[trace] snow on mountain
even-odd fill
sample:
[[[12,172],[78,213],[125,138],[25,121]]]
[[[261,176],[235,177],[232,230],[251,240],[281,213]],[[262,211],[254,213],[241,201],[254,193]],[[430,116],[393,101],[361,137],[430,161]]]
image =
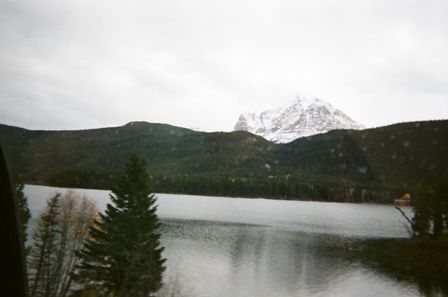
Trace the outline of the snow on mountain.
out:
[[[251,112],[242,114],[235,125],[234,130],[241,130],[250,132],[261,136],[271,141],[279,143],[285,143],[290,142],[298,138],[326,132],[335,129],[363,129],[364,126],[354,121],[341,111],[335,108],[329,103],[317,98],[308,98],[300,96],[290,105],[274,109],[267,110],[257,114]]]

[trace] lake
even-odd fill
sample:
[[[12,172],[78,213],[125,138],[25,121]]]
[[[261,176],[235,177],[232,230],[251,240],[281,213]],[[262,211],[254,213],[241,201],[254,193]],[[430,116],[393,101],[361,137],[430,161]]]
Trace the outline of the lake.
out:
[[[164,280],[183,293],[182,296],[213,297],[240,297],[339,296],[398,296],[425,296],[414,283],[396,280],[362,263],[345,256],[347,248],[353,243],[366,238],[403,238],[409,236],[403,226],[405,221],[393,206],[387,205],[287,201],[163,194],[158,194],[158,214],[162,221],[162,243],[165,248],[164,255],[168,260]],[[45,207],[46,199],[55,192],[64,193],[68,189],[27,185],[25,191],[34,217]],[[79,194],[88,196],[95,201],[99,210],[103,210],[109,199],[109,191],[78,189],[73,190]],[[411,209],[405,206],[404,211],[411,215]]]

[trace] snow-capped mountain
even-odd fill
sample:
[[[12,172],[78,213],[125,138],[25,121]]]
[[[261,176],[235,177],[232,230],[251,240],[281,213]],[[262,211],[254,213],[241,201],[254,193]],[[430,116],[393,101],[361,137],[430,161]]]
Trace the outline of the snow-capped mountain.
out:
[[[290,105],[274,109],[264,111],[259,114],[253,113],[245,113],[241,115],[235,125],[234,130],[241,130],[250,132],[261,136],[271,141],[279,143],[285,143],[290,142],[298,138],[326,132],[335,129],[364,129],[363,125],[359,124],[350,118],[343,112],[335,108],[328,103],[318,98],[307,98],[300,96]]]

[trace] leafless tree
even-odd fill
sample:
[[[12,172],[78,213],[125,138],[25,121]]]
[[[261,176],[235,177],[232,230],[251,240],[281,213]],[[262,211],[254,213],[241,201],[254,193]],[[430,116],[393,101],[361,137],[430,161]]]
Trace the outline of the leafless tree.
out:
[[[79,260],[76,253],[80,248],[89,235],[89,229],[98,213],[94,203],[86,197],[81,197],[72,191],[68,191],[62,198],[57,197],[57,213],[54,218],[53,229],[49,230],[47,237],[51,239],[51,251],[48,249],[49,243],[43,244],[41,240],[35,241],[32,251],[34,255],[47,255],[44,261],[38,257],[34,256],[30,258],[29,266],[33,276],[30,293],[31,297],[37,296],[64,297],[68,295],[72,286],[72,275]],[[38,270],[39,262],[45,262],[48,269],[46,269],[47,277],[43,277],[44,275]],[[37,290],[44,283],[48,283],[47,289],[41,290]],[[42,216],[49,212],[48,206]],[[36,233],[39,229],[39,222],[36,231]],[[42,249],[46,246],[46,250]]]

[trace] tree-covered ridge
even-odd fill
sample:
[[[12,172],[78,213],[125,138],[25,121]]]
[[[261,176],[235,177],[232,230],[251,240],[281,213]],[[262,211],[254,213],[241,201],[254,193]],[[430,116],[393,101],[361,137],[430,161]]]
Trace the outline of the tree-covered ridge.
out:
[[[275,144],[247,132],[213,133],[198,132],[168,125],[134,122],[121,127],[72,131],[33,131],[7,126],[0,126],[0,131],[11,166],[24,176],[26,182],[52,185],[97,188],[110,188],[114,177],[130,152],[135,152],[149,164],[156,192],[163,192],[252,197],[256,196],[293,199],[313,199],[339,201],[365,201],[388,202],[406,192],[415,192],[417,184],[423,179],[428,181],[445,173],[448,166],[448,120],[405,123],[359,131],[339,130],[300,139],[287,144]]]

